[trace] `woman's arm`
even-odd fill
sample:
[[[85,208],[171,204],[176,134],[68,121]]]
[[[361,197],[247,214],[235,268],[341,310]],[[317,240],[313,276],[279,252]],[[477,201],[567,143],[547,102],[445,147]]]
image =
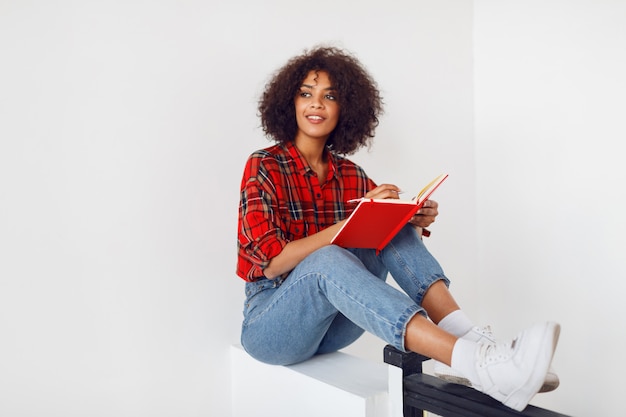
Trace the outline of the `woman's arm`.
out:
[[[339,222],[310,236],[287,243],[280,253],[272,259],[268,265],[263,271],[265,277],[269,279],[274,279],[292,270],[305,258],[311,253],[324,246],[329,245],[331,240],[343,225],[345,220]],[[383,184],[366,193],[366,198],[398,198],[398,193],[400,190],[397,186],[390,184]]]
[[[330,244],[330,241],[342,226],[345,220],[339,222],[310,236],[287,243],[279,255],[274,257],[263,271],[265,277],[269,279],[274,279],[292,270],[306,257],[311,253],[320,248]]]

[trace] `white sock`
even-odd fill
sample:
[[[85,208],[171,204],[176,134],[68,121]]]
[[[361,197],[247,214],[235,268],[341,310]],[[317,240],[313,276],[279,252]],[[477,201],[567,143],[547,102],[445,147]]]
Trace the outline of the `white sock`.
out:
[[[476,353],[479,346],[477,343],[459,338],[453,348],[451,362],[451,367],[458,371],[474,384],[478,382],[478,374],[476,370]]]
[[[456,310],[444,317],[438,324],[439,327],[449,333],[457,337],[462,337],[472,329],[474,325],[467,315],[461,310]]]

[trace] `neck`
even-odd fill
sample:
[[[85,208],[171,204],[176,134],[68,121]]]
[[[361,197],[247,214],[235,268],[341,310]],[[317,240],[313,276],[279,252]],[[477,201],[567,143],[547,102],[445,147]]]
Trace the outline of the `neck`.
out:
[[[325,154],[325,141],[317,140],[299,140],[296,137],[295,144],[301,154],[305,159],[311,168],[316,174],[321,185],[325,181],[328,173],[328,160],[324,160]]]
[[[325,163],[324,159],[325,151],[325,141],[321,141],[315,140],[316,141],[306,140],[299,140],[296,137],[295,145],[299,151],[302,155],[312,167],[318,166]]]

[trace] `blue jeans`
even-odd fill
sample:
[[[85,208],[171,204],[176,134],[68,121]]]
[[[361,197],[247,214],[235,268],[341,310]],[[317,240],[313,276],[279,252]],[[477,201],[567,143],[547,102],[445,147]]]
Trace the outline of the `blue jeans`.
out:
[[[450,285],[440,265],[428,251],[413,227],[407,224],[377,256],[374,249],[344,249],[335,245],[326,246],[312,253],[284,278],[266,279],[246,283],[246,297],[241,337],[242,346],[253,357],[265,363],[285,365],[303,361],[317,354],[332,352],[348,346],[367,331],[404,352],[404,339],[407,323],[417,313],[427,315],[421,305],[424,294],[434,282],[441,280]],[[389,272],[403,291],[384,283]]]

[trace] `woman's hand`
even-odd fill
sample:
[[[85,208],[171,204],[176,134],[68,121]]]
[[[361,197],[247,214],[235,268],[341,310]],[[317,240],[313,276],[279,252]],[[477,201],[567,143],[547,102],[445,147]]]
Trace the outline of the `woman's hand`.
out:
[[[433,200],[427,200],[422,207],[409,221],[412,225],[422,228],[425,228],[431,225],[435,220],[438,213],[438,203]],[[382,184],[370,191],[365,196],[365,198],[371,198],[382,199],[389,198],[398,199],[401,192],[400,188],[392,184]]]
[[[389,199],[387,198],[398,199],[399,197],[399,193],[401,192],[400,188],[392,184],[381,184],[367,193],[364,198],[373,199]]]
[[[438,214],[438,203],[433,200],[426,200],[421,209],[408,221],[413,225],[418,227],[425,228],[429,226],[434,222],[436,217]]]
[[[434,222],[436,217],[438,214],[438,203],[433,200],[426,200],[421,208],[408,222],[417,227],[425,228],[429,226]],[[382,199],[389,198],[398,199],[401,192],[400,188],[392,184],[382,184],[370,191],[365,196],[365,198],[371,198]]]

